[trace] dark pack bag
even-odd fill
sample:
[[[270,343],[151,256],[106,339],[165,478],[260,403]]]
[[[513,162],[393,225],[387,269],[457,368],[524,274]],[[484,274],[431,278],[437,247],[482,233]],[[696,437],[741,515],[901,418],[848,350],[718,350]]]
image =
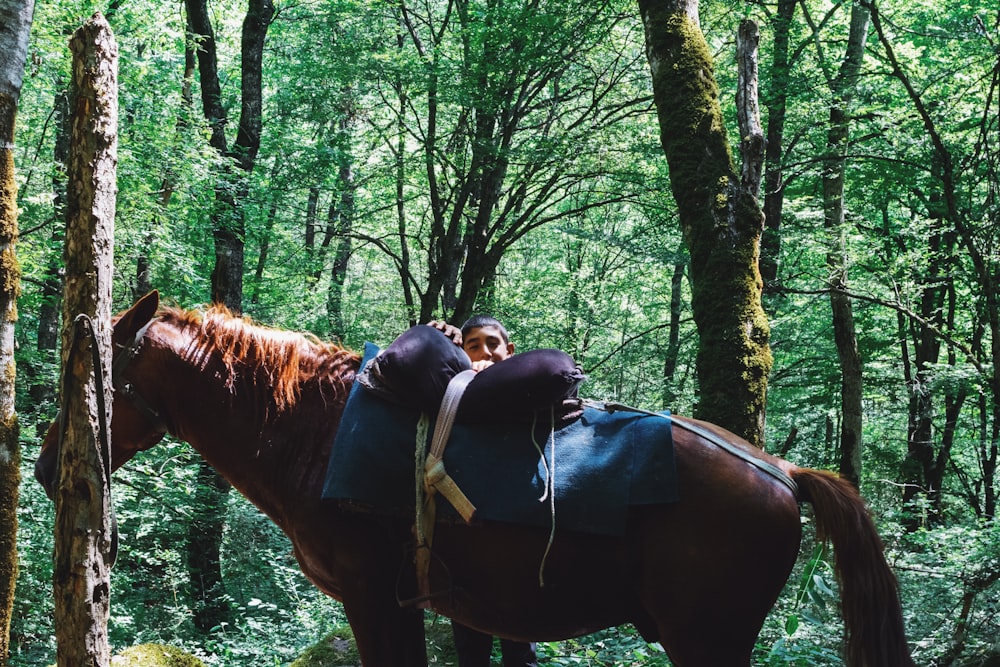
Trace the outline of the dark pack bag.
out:
[[[514,355],[479,372],[467,387],[461,401],[456,419],[465,422],[522,421],[538,416],[546,416],[554,410],[558,421],[562,423],[577,416],[582,409],[578,401],[572,400],[585,376],[569,354],[555,349],[538,349]],[[386,399],[436,416],[449,381],[458,373],[471,368],[471,362],[463,350],[436,328],[418,324],[402,334],[371,361],[358,378],[363,386]]]

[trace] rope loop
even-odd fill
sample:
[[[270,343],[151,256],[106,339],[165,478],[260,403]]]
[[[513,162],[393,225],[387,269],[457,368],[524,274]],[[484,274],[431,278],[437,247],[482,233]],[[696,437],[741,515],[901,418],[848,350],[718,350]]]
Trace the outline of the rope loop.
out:
[[[83,312],[73,319],[73,343],[70,347],[63,371],[63,393],[60,400],[60,408],[58,417],[59,427],[57,466],[62,464],[62,451],[67,430],[67,419],[69,400],[65,390],[77,350],[77,343],[88,339],[92,357],[92,365],[98,408],[98,431],[96,444],[102,465],[103,481],[102,479],[103,497],[107,499],[111,529],[111,543],[107,561],[108,568],[113,567],[117,558],[119,542],[117,520],[111,496],[111,449],[110,426],[107,419],[107,403],[105,399],[104,365],[100,350],[95,340],[96,328],[91,317]]]

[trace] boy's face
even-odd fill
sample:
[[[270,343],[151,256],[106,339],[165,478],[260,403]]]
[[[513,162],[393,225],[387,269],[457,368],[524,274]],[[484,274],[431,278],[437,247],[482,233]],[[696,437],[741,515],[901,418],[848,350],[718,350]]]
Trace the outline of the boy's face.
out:
[[[472,329],[463,337],[463,348],[472,362],[483,361],[497,362],[507,358],[514,353],[514,343],[504,342],[500,329],[494,326],[485,326]]]

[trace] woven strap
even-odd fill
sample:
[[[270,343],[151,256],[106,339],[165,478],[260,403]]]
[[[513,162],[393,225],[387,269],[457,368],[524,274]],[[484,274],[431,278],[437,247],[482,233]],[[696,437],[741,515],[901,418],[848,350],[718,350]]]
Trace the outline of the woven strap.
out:
[[[424,493],[423,502],[417,502],[416,530],[418,541],[415,559],[417,582],[420,595],[418,607],[426,607],[428,598],[433,597],[430,590],[429,573],[431,549],[436,518],[436,503],[435,494],[439,493],[447,499],[466,522],[470,523],[475,511],[475,507],[450,477],[444,467],[443,456],[461,399],[468,384],[475,376],[475,371],[466,369],[451,379],[441,403],[430,449],[424,462]],[[423,447],[424,443],[417,441],[417,448]]]
[[[428,498],[432,498],[435,491],[444,496],[453,506],[466,522],[470,522],[475,512],[475,507],[458,487],[448,474],[443,463],[443,453],[450,437],[451,431],[461,398],[468,384],[475,376],[475,370],[465,370],[453,377],[447,388],[438,414],[429,454],[425,462],[425,485]]]

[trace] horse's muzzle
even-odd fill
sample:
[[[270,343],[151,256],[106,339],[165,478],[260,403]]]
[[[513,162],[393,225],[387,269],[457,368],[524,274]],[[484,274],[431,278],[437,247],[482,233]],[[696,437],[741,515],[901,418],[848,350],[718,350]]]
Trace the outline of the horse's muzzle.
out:
[[[35,478],[44,489],[50,500],[55,501],[55,488],[58,468],[56,456],[52,452],[51,448],[45,448],[41,453],[36,461],[34,473]]]

